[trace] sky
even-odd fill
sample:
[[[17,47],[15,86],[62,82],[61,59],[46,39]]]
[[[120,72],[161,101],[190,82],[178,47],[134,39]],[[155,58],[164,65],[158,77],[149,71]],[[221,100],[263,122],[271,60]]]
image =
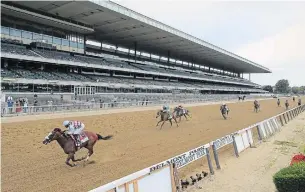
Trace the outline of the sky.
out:
[[[252,61],[267,67],[272,70],[272,74],[251,74],[251,80],[256,83],[263,85],[274,85],[280,79],[288,79],[291,86],[300,86],[305,84],[305,1],[219,1],[190,0],[114,0],[114,2],[180,30],[246,58]]]

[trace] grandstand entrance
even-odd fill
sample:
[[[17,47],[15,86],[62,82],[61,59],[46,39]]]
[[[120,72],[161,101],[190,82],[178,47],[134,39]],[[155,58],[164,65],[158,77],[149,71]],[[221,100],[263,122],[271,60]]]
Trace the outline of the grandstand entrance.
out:
[[[85,87],[81,86],[82,87],[74,87],[74,94],[79,95],[92,95],[96,93],[96,87],[86,86]]]

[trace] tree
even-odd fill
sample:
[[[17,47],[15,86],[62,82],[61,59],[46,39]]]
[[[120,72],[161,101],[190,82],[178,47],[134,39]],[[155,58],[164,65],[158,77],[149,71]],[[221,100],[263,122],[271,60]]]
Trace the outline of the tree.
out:
[[[273,87],[270,85],[265,85],[267,86],[263,86],[263,90],[267,91],[271,93],[273,93]]]
[[[305,94],[305,86],[301,86],[299,91],[300,91],[301,94]]]
[[[300,87],[297,87],[295,86],[291,88],[292,93],[295,94],[299,94],[300,92]]]
[[[275,86],[275,89],[277,93],[288,93],[289,91],[289,84],[288,80],[284,79],[282,79],[278,81]]]

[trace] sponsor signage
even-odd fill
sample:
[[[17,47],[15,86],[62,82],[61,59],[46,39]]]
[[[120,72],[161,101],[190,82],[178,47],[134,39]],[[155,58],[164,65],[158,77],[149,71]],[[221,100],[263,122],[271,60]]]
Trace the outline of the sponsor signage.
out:
[[[177,169],[181,168],[194,161],[199,159],[200,158],[205,156],[206,154],[206,148],[208,147],[207,145],[203,145],[187,152],[172,158],[150,167],[150,172],[157,170],[167,165],[175,163]]]
[[[216,140],[216,141],[213,142],[217,150],[218,149],[219,149],[226,145],[227,145],[233,142],[233,137],[231,135],[227,135],[227,136],[221,138]]]

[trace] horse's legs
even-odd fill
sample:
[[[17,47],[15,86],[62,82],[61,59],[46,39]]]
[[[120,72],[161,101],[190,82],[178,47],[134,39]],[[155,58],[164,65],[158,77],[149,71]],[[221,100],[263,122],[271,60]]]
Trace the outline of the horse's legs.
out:
[[[177,121],[175,117],[174,120],[176,124],[178,128],[178,126],[179,126]]]
[[[172,119],[169,119],[169,121],[171,125],[172,128]]]
[[[156,126],[158,126],[161,121],[162,123],[162,120],[160,120],[157,124]]]
[[[223,118],[226,119],[226,117],[225,113],[222,113]]]
[[[85,157],[79,158],[81,159],[75,159],[75,156],[73,154],[72,161],[75,162],[81,161],[85,159]]]
[[[164,120],[163,123],[162,123],[160,128],[161,130],[165,122]]]
[[[184,116],[188,122],[188,119],[185,113]]]
[[[74,167],[75,165],[76,164],[71,164],[69,161],[74,158],[74,153],[69,153],[65,163],[71,167]]]

